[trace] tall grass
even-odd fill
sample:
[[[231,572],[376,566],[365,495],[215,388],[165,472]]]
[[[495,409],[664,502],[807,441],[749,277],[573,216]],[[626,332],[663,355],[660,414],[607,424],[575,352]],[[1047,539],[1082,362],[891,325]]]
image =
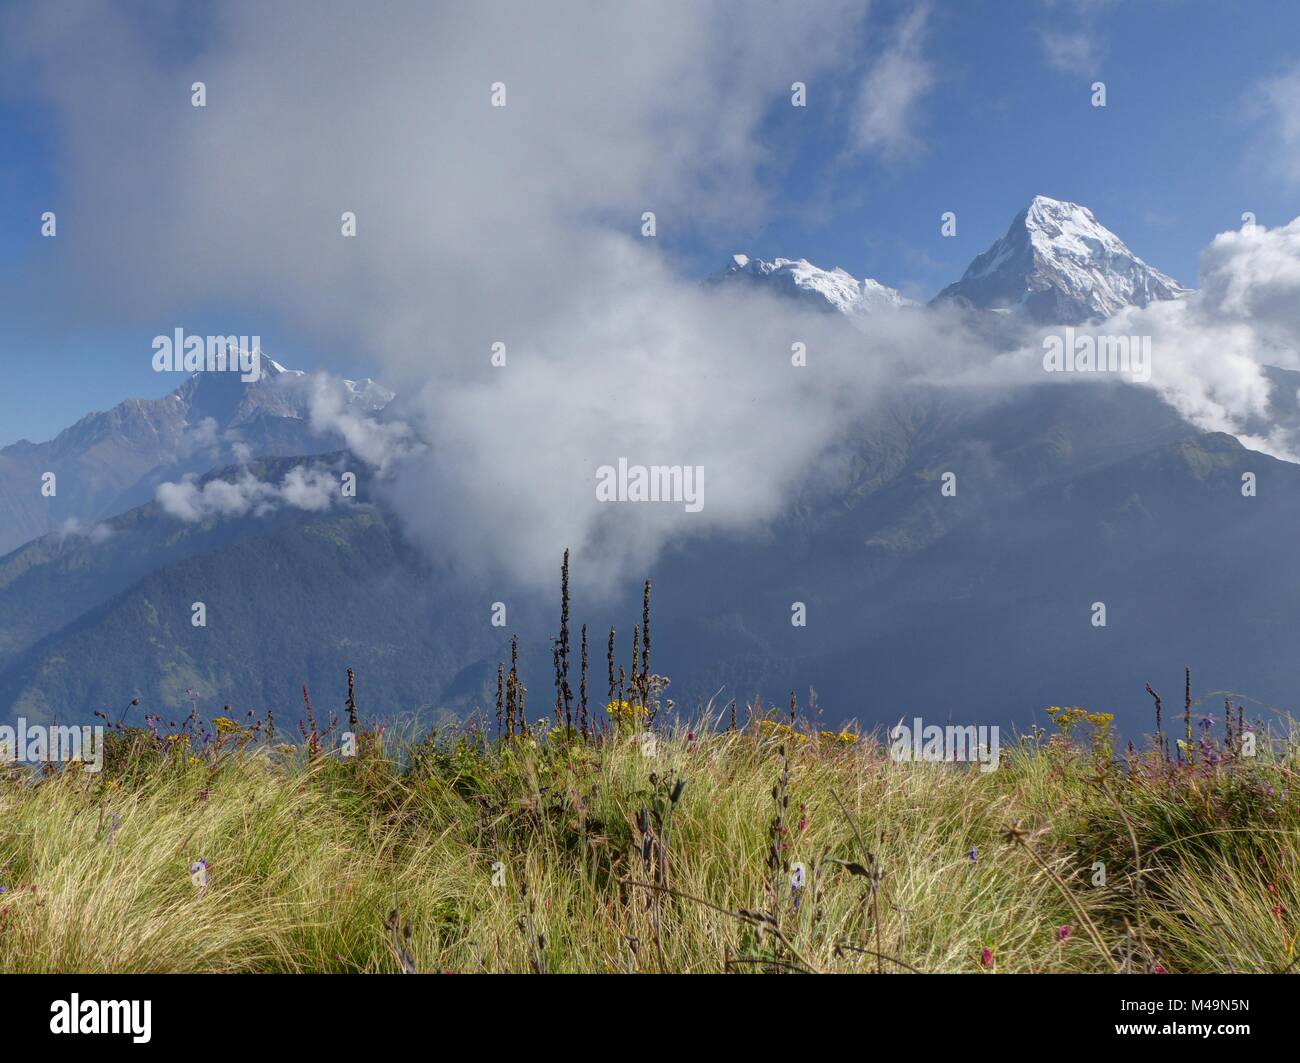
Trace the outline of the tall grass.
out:
[[[1296,966],[1300,813],[1293,785],[1300,745],[1293,734],[1262,745],[1256,758],[1181,765],[1154,752],[1118,759],[1078,728],[1023,738],[989,774],[969,765],[894,763],[872,735],[850,740],[760,716],[742,729],[660,724],[651,749],[640,718],[622,719],[596,743],[539,719],[523,734],[493,742],[473,728],[403,743],[372,732],[352,759],[274,744],[226,721],[206,744],[122,728],[111,733],[104,771],[9,772],[0,788],[0,967],[12,971],[459,971],[1279,971]],[[206,886],[192,882],[189,866],[201,858],[210,868]]]

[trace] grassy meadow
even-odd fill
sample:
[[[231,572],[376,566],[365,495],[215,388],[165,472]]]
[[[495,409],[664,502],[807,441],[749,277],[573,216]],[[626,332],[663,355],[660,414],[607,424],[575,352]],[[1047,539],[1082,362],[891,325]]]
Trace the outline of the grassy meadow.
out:
[[[0,768],[0,971],[11,972],[1019,972],[1267,972],[1299,968],[1300,734],[1266,732],[1233,711],[1202,719],[1179,713],[1180,738],[1117,751],[1107,715],[1062,708],[1043,715],[1044,727],[1004,744],[996,772],[970,764],[895,763],[881,735],[823,731],[797,708],[728,707],[695,723],[669,722],[648,669],[618,698],[593,712],[525,722],[521,684],[504,674],[497,719],[401,740],[390,727],[358,728],[356,756],[340,756],[337,733],[304,722],[305,742],[283,743],[270,721],[201,720],[108,729],[103,767]],[[1242,755],[1245,731],[1258,736],[1255,756]]]

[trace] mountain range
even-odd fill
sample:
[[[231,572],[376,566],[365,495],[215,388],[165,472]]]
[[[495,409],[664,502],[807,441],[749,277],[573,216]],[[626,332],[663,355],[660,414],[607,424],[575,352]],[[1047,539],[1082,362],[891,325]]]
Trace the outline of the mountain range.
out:
[[[890,392],[840,441],[832,481],[806,487],[765,536],[717,536],[670,548],[653,562],[656,666],[671,675],[678,705],[763,694],[771,701],[814,685],[827,720],[889,721],[919,713],[940,720],[1022,723],[1062,698],[1115,712],[1130,730],[1147,726],[1145,682],[1173,686],[1189,664],[1207,689],[1247,690],[1265,703],[1284,703],[1296,678],[1286,643],[1300,595],[1284,578],[1292,552],[1282,530],[1300,515],[1300,468],[1189,425],[1152,390],[1120,382],[1046,383],[978,397],[913,384]],[[0,714],[72,718],[100,709],[179,707],[193,694],[204,706],[296,712],[304,683],[337,702],[344,668],[356,667],[365,704],[375,715],[486,707],[510,632],[486,624],[488,604],[466,576],[410,547],[383,497],[365,491],[318,511],[293,508],[178,523],[151,493],[159,477],[202,471],[198,485],[250,476],[278,485],[306,464],[330,476],[354,461],[311,428],[300,377],[278,368],[266,382],[218,394],[201,374],[159,403],[126,403],[64,432],[0,485],[8,539],[28,540],[0,560]],[[1028,325],[1084,323],[1132,305],[1186,297],[1188,290],[1142,261],[1084,207],[1037,196],[994,244],[930,304]],[[750,284],[859,323],[876,314],[927,312],[882,284],[796,259],[760,260],[738,253],[708,284]],[[11,527],[13,486],[58,455],[89,484],[105,465],[112,475],[77,512],[33,513]],[[520,632],[534,715],[548,715],[553,601],[512,606],[510,630]],[[636,586],[580,619],[599,633],[626,622],[639,615]],[[1300,374],[1270,368],[1274,403],[1264,420],[1294,421]],[[393,396],[369,382],[344,386],[359,412],[379,416]],[[202,429],[219,446],[189,455],[179,441]],[[98,522],[95,531],[40,533],[69,518]],[[954,497],[940,491],[945,471],[962,469]],[[808,627],[791,627],[791,602],[805,603]],[[208,627],[189,623],[194,600],[206,603]],[[1242,495],[1242,474],[1254,473],[1258,495]],[[1107,625],[1094,625],[1095,602],[1106,604]],[[151,425],[172,445],[148,441]]]
[[[1015,218],[1005,236],[975,258],[960,279],[939,292],[930,305],[952,302],[972,310],[1014,314],[1037,324],[1075,325],[1112,316],[1125,306],[1145,306],[1154,301],[1181,298],[1191,291],[1138,258],[1114,233],[1102,226],[1088,208],[1038,195]],[[838,266],[827,271],[801,259],[764,260],[738,253],[710,282],[745,282],[854,318],[918,305],[895,290],[869,278],[858,280]]]
[[[36,444],[23,440],[0,449],[0,556],[36,537],[51,533],[77,533],[101,520],[153,499],[158,484],[255,456],[306,455],[339,449],[343,441],[336,433],[315,431],[309,421],[312,382],[304,372],[289,370],[264,355],[258,380],[245,384],[236,373],[200,373],[189,376],[171,393],[157,400],[127,400],[104,412],[91,413],[47,442]],[[380,412],[394,396],[372,380],[333,382],[348,408],[371,415]],[[43,476],[54,473],[54,495],[42,494]]]

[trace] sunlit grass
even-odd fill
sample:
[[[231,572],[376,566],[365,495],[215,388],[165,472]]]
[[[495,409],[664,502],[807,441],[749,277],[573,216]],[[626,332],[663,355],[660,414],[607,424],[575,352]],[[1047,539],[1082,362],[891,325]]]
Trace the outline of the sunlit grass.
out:
[[[223,734],[218,741],[168,744],[143,731],[116,732],[102,773],[74,766],[46,774],[9,771],[0,789],[0,971],[396,971],[405,953],[418,971],[930,971],[977,972],[1284,970],[1294,964],[1299,912],[1300,808],[1293,786],[1300,747],[1290,735],[1246,758],[1179,766],[1151,753],[1117,762],[1090,734],[1035,735],[1005,749],[996,772],[962,764],[896,764],[872,735],[852,741],[801,727],[657,727],[652,756],[635,721],[585,743],[568,731],[495,742],[471,730],[404,743],[371,735],[353,760]],[[206,887],[191,881],[190,865],[201,858],[211,867]]]

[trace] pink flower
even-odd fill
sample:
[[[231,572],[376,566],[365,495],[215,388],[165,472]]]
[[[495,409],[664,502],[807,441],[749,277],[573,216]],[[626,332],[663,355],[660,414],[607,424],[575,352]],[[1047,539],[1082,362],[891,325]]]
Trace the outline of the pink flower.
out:
[[[992,968],[994,961],[994,954],[992,950],[986,947],[981,951],[980,962],[984,968]]]
[[[1154,967],[1153,973],[1158,974],[1169,974],[1168,970],[1162,965],[1158,964]]]
[[[1072,927],[1068,925],[1061,925],[1056,932],[1056,939],[1058,942],[1062,942],[1068,939],[1072,934]]]

